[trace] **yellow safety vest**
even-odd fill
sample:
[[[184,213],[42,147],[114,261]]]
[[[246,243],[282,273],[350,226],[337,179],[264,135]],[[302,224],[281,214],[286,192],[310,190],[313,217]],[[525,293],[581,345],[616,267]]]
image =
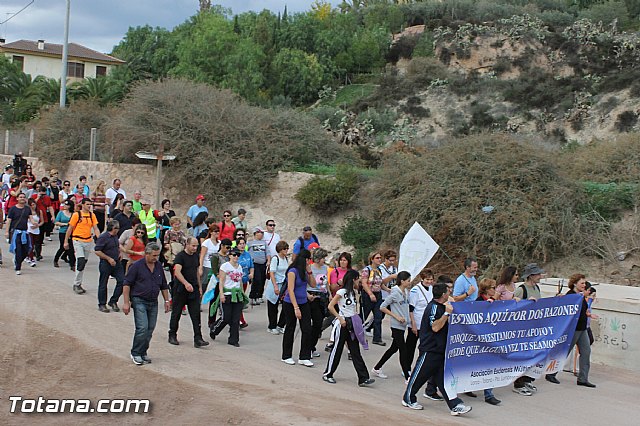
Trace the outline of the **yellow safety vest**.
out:
[[[156,234],[157,224],[156,220],[153,214],[153,210],[151,208],[147,214],[143,209],[137,214],[141,222],[146,226],[147,232],[147,237],[151,239],[158,237]]]

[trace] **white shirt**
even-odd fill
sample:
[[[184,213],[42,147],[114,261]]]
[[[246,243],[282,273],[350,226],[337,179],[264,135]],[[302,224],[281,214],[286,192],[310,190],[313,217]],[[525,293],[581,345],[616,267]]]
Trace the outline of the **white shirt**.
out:
[[[346,318],[351,317],[357,314],[357,307],[356,298],[354,294],[348,296],[346,289],[342,288],[335,293],[341,296],[338,302],[339,312],[340,315]]]
[[[114,200],[117,194],[122,194],[125,199],[126,199],[126,192],[121,188],[116,190],[116,189],[112,187],[106,190],[105,197],[107,198],[108,202],[107,206],[106,207],[106,213],[109,214],[109,211],[110,207]]]
[[[378,268],[381,274],[381,278],[384,279],[389,276],[398,273],[397,269],[398,268],[393,265],[391,265],[388,269],[383,262]],[[382,299],[384,300],[389,294],[390,293],[383,290],[382,291]],[[392,280],[385,285],[390,288],[391,288],[393,282],[395,285],[395,280]]]
[[[277,255],[276,246],[281,239],[280,235],[276,233],[264,232],[263,240],[267,243],[268,247],[268,256],[272,256],[272,257]]]
[[[228,289],[237,288],[241,288],[242,283],[243,271],[241,266],[239,265],[235,269],[230,262],[226,262],[220,266],[220,270],[226,272],[225,281],[223,287]],[[225,292],[224,295],[230,295],[232,292]]]
[[[202,243],[202,248],[207,250],[207,251],[204,257],[203,263],[203,267],[207,268],[211,268],[211,258],[213,254],[219,252],[220,242],[215,243],[209,238]]]
[[[433,298],[432,290],[432,286],[425,288],[422,283],[418,283],[410,290],[409,299],[409,304],[414,307],[413,313],[417,328],[419,329],[421,324],[423,315],[426,308]]]

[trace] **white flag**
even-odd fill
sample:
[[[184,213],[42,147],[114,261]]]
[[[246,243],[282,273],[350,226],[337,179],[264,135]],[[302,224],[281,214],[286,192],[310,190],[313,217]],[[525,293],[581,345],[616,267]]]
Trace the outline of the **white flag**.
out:
[[[432,258],[440,247],[422,227],[416,221],[405,236],[400,247],[400,256],[398,266],[398,271],[406,271],[410,273],[412,279],[416,277]]]

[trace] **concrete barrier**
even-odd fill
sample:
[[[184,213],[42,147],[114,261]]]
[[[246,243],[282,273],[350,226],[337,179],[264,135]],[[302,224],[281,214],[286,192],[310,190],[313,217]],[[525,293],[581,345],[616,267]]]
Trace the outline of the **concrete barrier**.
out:
[[[592,349],[591,359],[593,363],[599,363],[635,371],[640,371],[640,288],[591,282],[597,288],[597,298],[592,307],[592,312],[598,315],[600,319],[591,321],[591,326],[595,340]],[[542,280],[540,287],[544,297],[554,296],[557,292],[559,283],[564,283],[563,293],[566,293],[568,279],[551,278]]]

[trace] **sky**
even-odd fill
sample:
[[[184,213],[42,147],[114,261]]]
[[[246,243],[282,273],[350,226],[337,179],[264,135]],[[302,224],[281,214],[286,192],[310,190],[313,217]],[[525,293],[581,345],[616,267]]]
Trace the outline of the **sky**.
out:
[[[71,0],[69,41],[82,45],[107,54],[123,37],[129,27],[148,25],[170,29],[183,22],[196,13],[199,7],[199,0]],[[62,44],[63,40],[66,0],[34,0],[33,4],[7,22],[0,25],[0,37],[10,42],[22,39],[33,40],[43,39],[47,42]],[[234,14],[249,11],[260,11],[267,9],[277,12],[283,10],[286,4],[289,13],[309,10],[313,0],[213,0],[212,4],[218,4],[231,9]],[[32,1],[30,0],[0,0],[0,22],[3,22]],[[340,0],[329,0],[334,5],[340,4]]]

